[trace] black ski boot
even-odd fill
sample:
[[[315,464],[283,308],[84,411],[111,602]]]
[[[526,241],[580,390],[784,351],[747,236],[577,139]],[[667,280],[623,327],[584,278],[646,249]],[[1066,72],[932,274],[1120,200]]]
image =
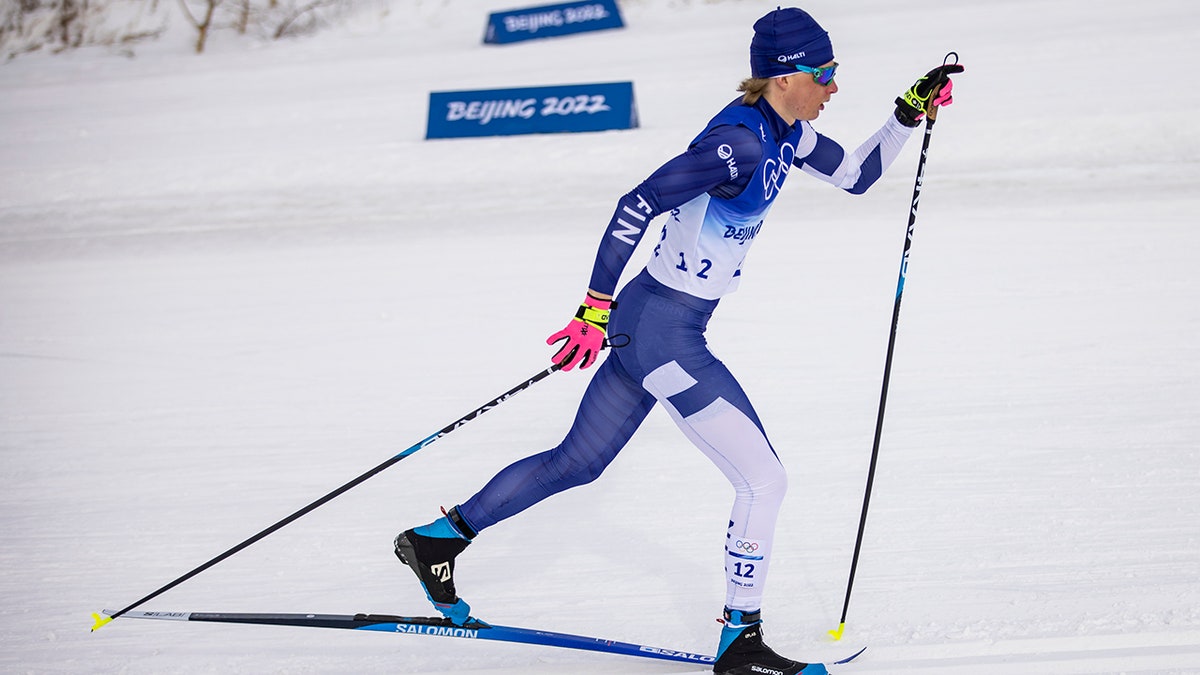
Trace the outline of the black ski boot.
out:
[[[399,560],[409,566],[417,576],[431,602],[443,615],[456,625],[464,625],[470,618],[470,606],[457,596],[453,576],[456,556],[466,548],[476,533],[465,522],[454,507],[442,518],[427,525],[407,530],[395,538],[395,554]]]
[[[827,675],[827,670],[819,664],[808,664],[794,661],[779,655],[763,643],[761,615],[759,611],[746,612],[725,608],[721,642],[713,669],[715,673],[729,675]]]

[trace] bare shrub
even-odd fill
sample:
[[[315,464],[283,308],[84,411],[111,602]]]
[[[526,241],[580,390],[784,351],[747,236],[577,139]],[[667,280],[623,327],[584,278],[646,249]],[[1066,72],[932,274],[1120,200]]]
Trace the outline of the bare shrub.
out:
[[[0,0],[0,51],[8,60],[20,54],[43,50],[55,52],[87,46],[101,46],[120,47],[156,38],[165,30],[166,17],[158,7],[158,0]]]

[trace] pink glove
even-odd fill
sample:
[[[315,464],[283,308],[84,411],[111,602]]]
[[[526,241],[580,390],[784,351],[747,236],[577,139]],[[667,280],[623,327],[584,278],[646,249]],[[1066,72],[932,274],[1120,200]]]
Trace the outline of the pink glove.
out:
[[[952,104],[952,88],[951,75],[964,72],[965,68],[955,60],[954,64],[947,62],[933,69],[916,81],[913,86],[895,100],[896,105],[895,116],[900,123],[911,128],[918,126],[925,115],[940,106]],[[958,54],[953,54],[956,60]]]
[[[551,335],[546,342],[551,345],[565,338],[565,341],[551,360],[561,365],[562,370],[571,371],[576,364],[585,369],[593,364],[604,345],[610,310],[615,307],[616,302],[597,298],[588,293],[573,320],[562,330]]]
[[[931,103],[933,107],[943,107],[953,104],[952,92],[953,82],[948,77],[945,83],[936,93]]]

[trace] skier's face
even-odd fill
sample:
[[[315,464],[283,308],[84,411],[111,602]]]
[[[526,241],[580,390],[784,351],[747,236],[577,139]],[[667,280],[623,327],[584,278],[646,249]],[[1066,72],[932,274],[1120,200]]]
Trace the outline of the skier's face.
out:
[[[777,79],[780,96],[776,112],[788,122],[793,123],[797,120],[811,121],[816,119],[833,94],[839,90],[835,79],[826,85],[822,85],[816,82],[811,74],[798,73]],[[826,66],[834,65],[831,60]]]

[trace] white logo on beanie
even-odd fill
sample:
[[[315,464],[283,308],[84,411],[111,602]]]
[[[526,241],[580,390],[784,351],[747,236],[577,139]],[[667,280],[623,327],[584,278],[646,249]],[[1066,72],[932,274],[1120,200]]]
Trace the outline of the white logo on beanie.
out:
[[[776,60],[781,63],[786,63],[804,58],[806,56],[806,52],[802,51],[789,55],[782,55],[778,56]]]

